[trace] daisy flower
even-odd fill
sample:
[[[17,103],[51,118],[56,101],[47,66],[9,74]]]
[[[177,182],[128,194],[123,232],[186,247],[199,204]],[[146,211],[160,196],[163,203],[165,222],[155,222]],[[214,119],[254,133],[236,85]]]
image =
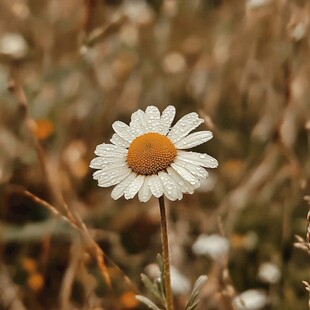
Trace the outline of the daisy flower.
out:
[[[213,134],[209,131],[190,132],[203,123],[203,119],[199,118],[197,113],[193,112],[184,116],[171,128],[176,112],[174,106],[168,106],[161,114],[156,106],[148,106],[145,112],[139,110],[133,113],[129,125],[119,121],[114,122],[112,126],[115,132],[110,140],[112,144],[103,143],[96,147],[95,153],[98,157],[91,160],[90,167],[98,170],[93,174],[93,178],[98,181],[98,185],[102,187],[108,187],[116,185],[111,195],[114,200],[123,196],[127,199],[133,198],[137,193],[140,201],[145,202],[149,200],[152,195],[158,198],[164,195],[170,200],[182,199],[184,193],[193,193],[200,185],[200,180],[207,178],[208,173],[204,168],[216,168],[218,164],[217,160],[206,154],[194,152],[186,150],[206,142],[212,138]]]

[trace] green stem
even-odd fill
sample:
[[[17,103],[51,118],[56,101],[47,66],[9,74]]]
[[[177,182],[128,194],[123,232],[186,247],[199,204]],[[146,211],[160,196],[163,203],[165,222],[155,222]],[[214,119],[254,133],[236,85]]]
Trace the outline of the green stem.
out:
[[[167,226],[166,213],[164,201],[164,196],[159,197],[159,204],[161,219],[161,227],[162,249],[164,262],[165,280],[165,287],[167,306],[166,310],[173,310],[173,302],[171,286],[170,265],[169,248],[168,235],[167,230]]]

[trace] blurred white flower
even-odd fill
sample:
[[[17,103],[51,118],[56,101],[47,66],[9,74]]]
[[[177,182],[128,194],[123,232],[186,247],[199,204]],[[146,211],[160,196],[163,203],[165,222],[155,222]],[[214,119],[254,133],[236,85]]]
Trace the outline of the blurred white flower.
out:
[[[186,62],[184,57],[181,53],[173,52],[166,55],[163,60],[163,66],[164,70],[168,73],[179,73],[185,70],[186,66]]]
[[[117,199],[123,196],[127,199],[132,199],[137,193],[140,201],[145,202],[149,200],[152,195],[158,198],[164,195],[170,200],[182,199],[184,193],[193,193],[200,185],[200,179],[208,177],[208,172],[203,168],[215,168],[219,165],[216,159],[206,154],[186,151],[188,149],[209,141],[213,136],[210,131],[201,131],[190,134],[190,132],[203,123],[203,119],[199,118],[197,112],[189,113],[183,117],[171,128],[172,123],[176,112],[174,106],[168,106],[161,115],[157,107],[149,105],[145,112],[139,110],[132,114],[131,121],[129,125],[117,120],[112,126],[115,132],[111,140],[112,144],[101,144],[96,147],[95,153],[98,157],[91,161],[90,167],[98,170],[93,175],[94,179],[98,181],[98,185],[102,187],[108,187],[116,185],[112,192],[112,198]]]
[[[173,266],[171,266],[171,286],[173,291],[176,295],[179,294],[185,294],[189,292],[191,287],[190,282],[184,275],[180,273],[180,271]]]
[[[153,263],[150,264],[145,267],[145,271],[148,276],[152,279],[159,278],[160,276],[160,270],[157,264]]]
[[[268,297],[264,291],[254,289],[250,289],[242,293],[233,300],[233,306],[238,310],[257,310],[261,309],[267,305],[268,301]]]
[[[305,37],[307,28],[307,24],[303,22],[301,22],[296,25],[296,26],[292,28],[292,32],[291,34],[292,38],[296,41],[299,41]]]
[[[7,33],[0,38],[0,54],[3,54],[17,59],[22,58],[27,54],[28,50],[28,46],[25,40],[20,34],[14,33]]]
[[[124,2],[122,7],[124,15],[128,17],[132,22],[139,24],[146,24],[152,21],[154,14],[149,5],[143,0],[129,0]]]
[[[279,267],[272,263],[267,262],[260,265],[258,273],[258,278],[264,282],[272,284],[276,283],[280,280],[281,276],[281,273]]]
[[[176,267],[172,266],[170,266],[171,278],[171,286],[173,291],[175,295],[182,294],[186,294],[190,292],[191,286],[189,279],[184,276]],[[160,279],[160,270],[157,264],[150,264],[144,269],[146,270],[146,274],[152,279]]]
[[[258,8],[265,5],[270,3],[270,0],[247,0],[247,5],[248,7],[253,9]]]
[[[209,256],[215,260],[224,256],[227,255],[229,248],[229,241],[225,238],[221,236],[216,234],[210,235],[206,235],[202,234],[204,235],[200,235],[193,245],[192,248],[193,252],[197,255],[204,255]]]
[[[213,190],[214,190],[217,179],[214,175],[209,174],[209,177],[206,179],[201,179],[201,184],[199,188],[198,187],[197,192],[209,192]]]

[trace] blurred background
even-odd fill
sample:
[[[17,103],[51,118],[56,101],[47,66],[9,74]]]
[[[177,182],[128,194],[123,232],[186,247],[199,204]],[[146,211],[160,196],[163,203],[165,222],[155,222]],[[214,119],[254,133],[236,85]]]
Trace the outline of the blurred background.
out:
[[[109,140],[113,134],[111,124],[117,119],[128,123],[132,112],[155,104],[161,111],[170,103],[177,108],[177,119],[189,112],[196,111],[206,122],[198,128],[213,131],[214,139],[197,149],[218,158],[220,168],[210,171],[210,177],[194,195],[186,195],[183,200],[168,203],[171,254],[176,310],[183,309],[194,282],[202,273],[209,277],[201,292],[201,309],[307,309],[309,295],[301,281],[309,279],[309,257],[303,240],[299,238],[299,248],[294,247],[295,234],[306,237],[308,203],[303,198],[309,193],[310,67],[309,49],[310,39],[310,6],[307,0],[168,0],[0,0],[0,309],[16,310],[73,309],[145,309],[134,297],[137,292],[149,296],[142,285],[140,272],[157,277],[156,254],[161,251],[159,210],[156,199],[140,204],[137,199],[113,201],[110,189],[99,188],[88,166],[96,145]],[[108,275],[111,280],[111,288],[106,284]]]

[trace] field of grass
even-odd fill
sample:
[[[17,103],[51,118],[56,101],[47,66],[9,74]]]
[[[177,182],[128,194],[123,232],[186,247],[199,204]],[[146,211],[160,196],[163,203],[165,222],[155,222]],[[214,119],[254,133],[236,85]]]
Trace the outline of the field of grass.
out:
[[[110,310],[147,309],[134,298],[137,293],[151,298],[141,282],[140,273],[157,276],[156,255],[161,252],[160,219],[156,198],[146,203],[122,198],[115,201],[111,198],[111,188],[99,188],[89,167],[96,145],[109,141],[113,133],[112,124],[117,119],[129,124],[132,112],[154,104],[162,111],[170,104],[177,108],[176,120],[193,110],[206,121],[198,129],[213,131],[213,139],[194,150],[208,153],[219,161],[219,168],[209,170],[209,177],[193,195],[185,195],[181,201],[168,202],[170,249],[174,275],[175,310],[183,310],[193,285],[201,274],[209,277],[201,290],[200,310],[248,309],[302,310],[308,308],[309,296],[302,281],[310,281],[309,245],[306,240],[308,203],[306,198],[310,193],[310,3],[306,0],[0,0],[0,309],[15,310],[68,310],[75,309]]]

